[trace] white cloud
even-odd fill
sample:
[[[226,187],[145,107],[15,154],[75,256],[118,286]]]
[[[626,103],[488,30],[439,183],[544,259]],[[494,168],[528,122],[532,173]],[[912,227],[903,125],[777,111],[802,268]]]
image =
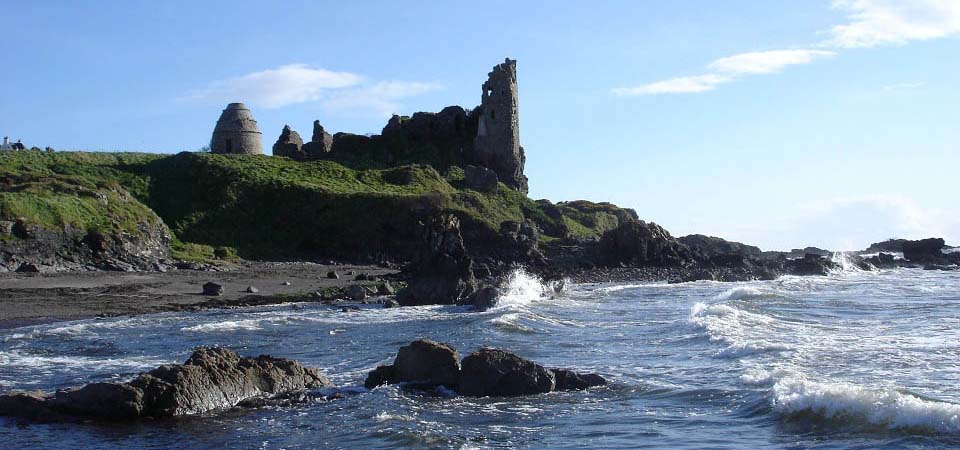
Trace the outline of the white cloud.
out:
[[[266,108],[276,108],[293,104],[319,100],[325,96],[329,90],[359,85],[363,80],[361,76],[346,72],[336,72],[323,69],[313,68],[304,64],[292,64],[210,83],[207,87],[190,93],[185,98],[193,100],[221,103],[239,101]]]
[[[736,75],[757,74],[768,74],[780,72],[784,68],[791,65],[810,64],[815,58],[834,56],[834,52],[822,50],[796,49],[792,50],[775,50],[743,53],[718,59],[708,65],[708,68],[718,72]]]
[[[833,0],[832,7],[847,12],[848,23],[834,26],[828,33],[831,37],[817,47],[838,49],[892,45],[901,45],[911,41],[943,38],[960,34],[960,0]],[[788,66],[810,63],[820,58],[835,56],[835,52],[822,49],[785,49],[742,53],[718,59],[707,65],[711,72],[703,75],[678,77],[632,87],[612,88],[611,93],[620,96],[629,96],[674,93],[699,93],[713,90],[719,85],[749,75],[778,73]]]
[[[404,81],[384,81],[369,83],[362,76],[347,72],[337,72],[313,67],[303,64],[293,64],[212,82],[205,88],[194,91],[183,97],[187,100],[215,103],[244,102],[256,107],[271,109],[306,102],[317,102],[329,110],[361,110],[381,115],[400,110],[398,100],[422,94],[439,88],[436,84]]]
[[[706,67],[714,72],[696,76],[678,77],[632,87],[616,88],[611,91],[614,95],[623,96],[687,93],[699,93],[714,90],[718,85],[736,80],[747,75],[769,74],[777,73],[787,66],[812,63],[817,58],[833,56],[834,52],[822,50],[798,49],[787,49],[741,53],[715,60]]]
[[[441,89],[439,85],[430,83],[399,81],[383,81],[371,85],[353,89],[338,91],[322,102],[324,108],[336,110],[359,109],[372,111],[380,115],[386,115],[398,112],[401,107],[396,101]]]
[[[676,93],[697,93],[712,90],[718,85],[730,81],[731,78],[713,74],[707,74],[707,75],[680,77],[633,87],[619,88],[613,89],[612,93],[619,96],[627,96]]]
[[[881,88],[881,92],[887,94],[891,94],[909,90],[917,89],[922,87],[926,84],[923,82],[908,82],[904,83],[899,83],[885,86]]]
[[[835,26],[831,29],[832,38],[827,45],[845,48],[872,47],[887,45],[901,45],[910,41],[935,39],[960,34],[960,1],[956,0],[834,0],[832,7],[848,11],[849,23]]]

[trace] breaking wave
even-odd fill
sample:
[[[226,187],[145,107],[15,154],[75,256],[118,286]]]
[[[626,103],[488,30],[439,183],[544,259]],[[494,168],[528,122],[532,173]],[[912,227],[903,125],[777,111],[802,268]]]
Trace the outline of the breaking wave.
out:
[[[218,332],[244,330],[258,330],[262,329],[261,320],[255,319],[247,319],[243,320],[216,322],[202,324],[181,328],[182,331],[195,332]]]
[[[552,290],[547,286],[538,278],[528,273],[521,268],[516,268],[510,273],[497,301],[497,307],[524,306],[541,299],[547,296]]]
[[[871,389],[848,383],[828,383],[808,381],[802,378],[786,378],[775,383],[773,387],[773,410],[780,415],[786,417],[810,414],[831,421],[855,422],[893,430],[902,429],[911,429],[945,433],[960,433],[960,405],[921,397],[894,389]]]
[[[769,340],[778,335],[776,319],[757,313],[748,312],[726,304],[706,304],[701,302],[694,305],[691,309],[688,321],[696,327],[705,330],[711,341],[721,342],[728,345],[717,354],[726,357],[741,357],[763,352],[793,350],[791,346]]]
[[[720,294],[715,298],[718,300],[742,300],[766,297],[773,295],[756,287],[745,286],[740,287],[736,287],[728,290]]]

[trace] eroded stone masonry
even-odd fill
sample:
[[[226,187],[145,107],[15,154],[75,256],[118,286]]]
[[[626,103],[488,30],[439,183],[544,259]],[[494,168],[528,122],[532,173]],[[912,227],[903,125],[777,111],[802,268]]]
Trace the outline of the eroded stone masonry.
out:
[[[509,59],[495,66],[482,86],[481,104],[470,111],[458,106],[449,106],[436,113],[419,111],[411,116],[393,115],[379,135],[359,135],[341,132],[330,135],[318,121],[314,122],[310,142],[304,143],[300,135],[289,125],[285,125],[273,148],[273,155],[303,161],[327,159],[358,168],[379,168],[407,164],[428,164],[443,172],[452,166],[464,168],[467,174],[482,174],[483,180],[467,180],[465,184],[483,186],[486,191],[495,190],[498,181],[522,192],[527,193],[527,179],[523,172],[525,160],[524,151],[520,145],[516,61]],[[260,135],[250,111],[241,104],[232,104],[223,112],[210,146],[214,153],[261,153]]]

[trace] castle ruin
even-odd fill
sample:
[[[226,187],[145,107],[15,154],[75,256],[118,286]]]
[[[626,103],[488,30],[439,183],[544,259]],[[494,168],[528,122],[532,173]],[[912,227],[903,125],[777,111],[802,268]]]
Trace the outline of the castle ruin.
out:
[[[474,150],[478,162],[496,172],[502,181],[524,193],[528,190],[526,177],[523,173],[525,161],[524,151],[519,141],[518,93],[516,71],[516,61],[507,58],[504,63],[497,65],[488,75],[488,79],[482,86],[481,110],[474,145]]]
[[[481,105],[471,111],[455,105],[446,107],[438,113],[418,112],[410,116],[393,115],[379,135],[359,135],[343,132],[330,135],[318,121],[314,121],[311,142],[304,143],[299,134],[287,125],[273,147],[273,155],[302,161],[329,159],[357,168],[386,167],[407,164],[428,164],[441,171],[454,167],[480,166],[491,170],[496,176],[485,175],[482,185],[492,190],[501,182],[523,193],[528,193],[528,180],[524,173],[525,155],[519,139],[519,124],[516,61],[507,58],[504,62],[495,66],[482,86]],[[213,153],[260,153],[260,133],[248,109],[236,102],[227,107],[217,125],[211,147]],[[482,173],[472,169],[471,174]]]
[[[214,129],[210,144],[211,153],[224,154],[262,154],[262,135],[250,110],[242,103],[231,103],[223,111]]]

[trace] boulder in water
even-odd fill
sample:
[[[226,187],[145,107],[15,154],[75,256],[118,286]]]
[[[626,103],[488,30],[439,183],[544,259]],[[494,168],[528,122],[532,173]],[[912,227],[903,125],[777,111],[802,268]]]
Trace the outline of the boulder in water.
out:
[[[372,372],[364,384],[369,387],[384,384],[406,382],[415,383],[420,386],[434,386],[443,385],[450,388],[456,387],[460,371],[459,353],[452,346],[425,339],[420,339],[400,348],[392,366],[380,366]]]
[[[555,389],[555,377],[554,373],[540,365],[504,350],[484,348],[468,355],[462,362],[458,391],[463,395],[479,397],[490,396],[516,396],[546,393]]]
[[[145,417],[167,417],[196,414],[233,407],[245,400],[253,398],[268,398],[300,390],[334,386],[318,370],[304,367],[295,361],[262,355],[255,358],[241,357],[232,351],[220,348],[202,348],[195,351],[184,364],[161,366],[126,383],[93,383],[79,388],[60,390],[53,394],[35,393],[13,393],[0,396],[0,414],[42,420],[61,420],[65,418],[123,420]]]
[[[495,306],[500,294],[500,290],[495,287],[488,286],[480,289],[469,297],[467,303],[473,306],[477,311],[485,311]]]
[[[606,380],[599,375],[591,373],[581,374],[568,369],[551,369],[555,378],[555,390],[581,390],[596,386],[606,385]]]

